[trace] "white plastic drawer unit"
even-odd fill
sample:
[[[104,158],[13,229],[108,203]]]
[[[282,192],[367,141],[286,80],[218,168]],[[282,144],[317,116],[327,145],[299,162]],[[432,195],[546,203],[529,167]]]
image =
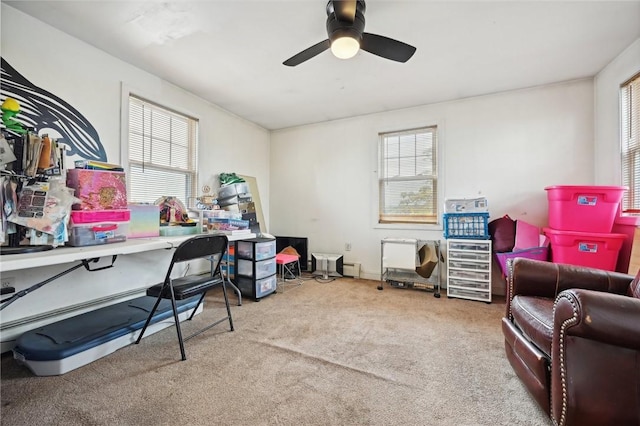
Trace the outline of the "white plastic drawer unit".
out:
[[[491,240],[447,239],[447,296],[480,301],[491,302],[491,269],[492,265],[491,248]]]

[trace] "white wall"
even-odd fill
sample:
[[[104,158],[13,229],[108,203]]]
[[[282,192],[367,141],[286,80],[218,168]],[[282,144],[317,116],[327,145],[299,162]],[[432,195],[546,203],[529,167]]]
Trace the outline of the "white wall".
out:
[[[380,272],[380,240],[385,237],[409,237],[425,239],[442,239],[442,229],[389,229],[376,227],[377,201],[376,181],[378,132],[410,128],[438,123],[443,157],[441,175],[444,182],[444,197],[451,198],[484,196],[488,198],[492,220],[505,214],[544,227],[547,222],[547,206],[545,186],[560,184],[593,184],[593,83],[591,79],[575,81],[420,107],[334,121],[273,132],[271,142],[271,233],[276,235],[305,236],[309,237],[309,251],[343,252],[346,261],[361,262],[365,278],[378,279]],[[352,251],[345,252],[345,243],[352,243]]]
[[[230,114],[198,97],[92,47],[2,3],[1,8],[1,54],[13,67],[32,83],[67,101],[84,115],[95,127],[105,148],[109,162],[121,163],[121,148],[120,115],[122,87],[126,87],[138,94],[160,103],[191,114],[200,120],[199,175],[199,189],[205,184],[218,188],[217,175],[222,172],[233,172],[256,177],[267,224],[269,219],[269,132],[259,126]],[[120,256],[113,269],[92,273],[80,270],[45,286],[17,301],[2,312],[3,324],[94,299],[105,298],[134,289],[141,290],[163,279],[169,261],[168,252],[158,251],[139,255]],[[15,287],[19,291],[73,266],[68,264],[55,267],[39,268],[21,273],[7,273],[16,279]]]
[[[199,188],[205,183],[214,188],[218,187],[217,175],[221,172],[232,172],[256,177],[265,213],[265,220],[268,224],[269,182],[269,132],[255,124],[226,112],[220,108],[153,75],[134,67],[2,3],[2,31],[1,54],[14,68],[34,84],[65,100],[81,112],[95,127],[106,150],[109,162],[121,163],[120,107],[122,86],[149,99],[190,114],[200,119]]]
[[[638,39],[595,76],[595,161],[594,165],[595,175],[595,183],[602,185],[617,185],[621,184],[620,145],[620,86],[640,71],[640,39]]]

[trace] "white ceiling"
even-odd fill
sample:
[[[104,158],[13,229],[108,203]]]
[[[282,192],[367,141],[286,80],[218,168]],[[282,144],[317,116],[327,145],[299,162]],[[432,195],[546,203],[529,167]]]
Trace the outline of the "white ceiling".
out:
[[[302,50],[326,38],[326,0],[274,1],[270,0],[148,1],[30,1],[4,1],[12,6],[121,59],[177,85],[239,116],[271,130],[348,117],[593,76],[640,36],[640,1],[399,1],[367,0],[365,31],[394,38],[417,47],[417,53],[406,63],[397,63],[361,51],[351,60],[339,60],[327,51],[296,67],[285,67],[282,62]]]

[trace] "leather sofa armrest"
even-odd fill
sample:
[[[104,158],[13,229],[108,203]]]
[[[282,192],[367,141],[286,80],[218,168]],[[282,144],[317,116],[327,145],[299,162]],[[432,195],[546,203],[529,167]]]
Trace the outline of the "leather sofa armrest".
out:
[[[551,415],[556,425],[609,424],[640,424],[640,411],[637,404],[640,399],[640,371],[637,366],[640,355],[640,299],[634,297],[584,289],[569,289],[561,292],[555,300],[554,309],[554,326],[551,353]]]
[[[579,337],[607,344],[630,349],[640,351],[640,299],[623,295],[583,289],[570,289],[560,293],[556,299],[554,307],[554,345],[556,340],[569,336]]]

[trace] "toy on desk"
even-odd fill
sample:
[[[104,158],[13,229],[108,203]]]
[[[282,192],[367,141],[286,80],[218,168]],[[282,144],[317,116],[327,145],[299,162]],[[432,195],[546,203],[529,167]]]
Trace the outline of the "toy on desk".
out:
[[[163,196],[158,198],[154,204],[160,206],[160,226],[195,226],[196,222],[189,218],[187,209],[181,201],[177,197],[169,196]]]
[[[12,98],[6,98],[0,107],[2,114],[2,119],[3,123],[7,130],[11,131],[18,134],[25,134],[27,131],[21,123],[17,121],[14,117],[20,113],[20,107],[19,102]]]

